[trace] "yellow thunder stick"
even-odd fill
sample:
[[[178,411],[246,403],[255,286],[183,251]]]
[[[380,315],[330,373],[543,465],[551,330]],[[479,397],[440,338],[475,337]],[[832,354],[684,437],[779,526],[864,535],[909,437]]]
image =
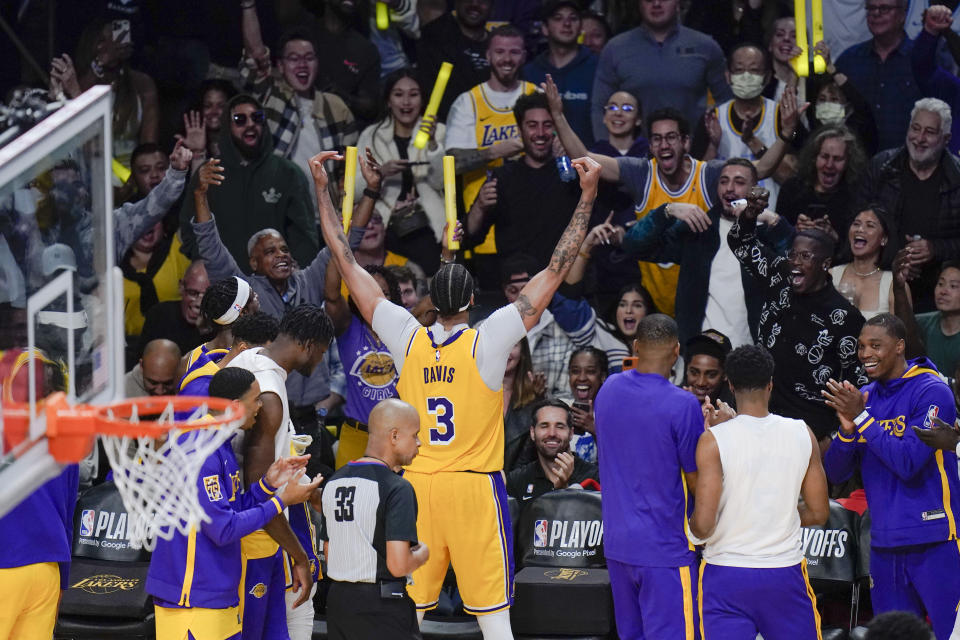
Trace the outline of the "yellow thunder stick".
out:
[[[344,228],[344,232],[348,234],[351,223],[354,205],[354,201],[356,182],[357,158],[357,147],[353,146],[346,147],[345,160],[344,194],[342,202],[342,217]]]
[[[376,4],[376,25],[379,30],[383,31],[388,29],[390,25],[389,11],[385,2],[377,1]]]
[[[452,72],[453,64],[444,61],[441,65],[424,114],[424,121],[430,116],[436,116],[448,81]],[[418,149],[424,149],[429,141],[429,135],[425,128],[423,123],[414,140],[414,146]]]
[[[460,248],[459,241],[454,240],[454,234],[456,229],[457,219],[456,188],[455,165],[454,157],[450,155],[444,155],[443,160],[444,190],[445,214],[447,225],[447,243],[450,250],[455,251]]]

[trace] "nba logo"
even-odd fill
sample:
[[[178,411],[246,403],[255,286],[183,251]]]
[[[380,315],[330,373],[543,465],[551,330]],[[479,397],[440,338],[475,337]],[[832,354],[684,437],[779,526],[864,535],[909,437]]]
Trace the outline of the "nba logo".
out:
[[[80,527],[80,536],[93,536],[94,520],[95,511],[88,509],[82,511]]]
[[[939,414],[939,406],[931,404],[928,408],[924,422],[924,427],[929,428],[934,426],[934,418],[937,418]]]
[[[543,547],[547,546],[547,538],[548,520],[535,520],[534,537],[534,547]]]

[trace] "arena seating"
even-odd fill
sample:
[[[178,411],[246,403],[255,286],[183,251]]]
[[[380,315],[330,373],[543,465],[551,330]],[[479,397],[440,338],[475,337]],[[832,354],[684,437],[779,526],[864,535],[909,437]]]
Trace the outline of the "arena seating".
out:
[[[155,637],[152,600],[144,589],[150,554],[144,550],[131,548],[126,541],[127,513],[113,482],[106,482],[80,493],[74,515],[74,537],[69,581],[62,600],[55,635],[56,640],[91,640],[105,638],[122,638],[132,640],[149,640]]]
[[[601,509],[601,496],[599,492],[568,489],[548,493],[524,505],[517,531],[517,551],[518,565],[514,606],[511,610],[511,619],[514,632],[520,636],[542,638],[552,635],[579,638],[605,637],[614,630],[612,599],[603,551],[603,531]]]

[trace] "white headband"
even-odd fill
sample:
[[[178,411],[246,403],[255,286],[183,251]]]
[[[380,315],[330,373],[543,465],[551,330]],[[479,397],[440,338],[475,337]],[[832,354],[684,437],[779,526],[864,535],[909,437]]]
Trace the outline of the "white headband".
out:
[[[226,312],[213,321],[220,325],[228,325],[233,323],[239,316],[243,309],[246,305],[250,294],[250,286],[244,279],[234,276],[238,286],[238,290],[235,299]]]

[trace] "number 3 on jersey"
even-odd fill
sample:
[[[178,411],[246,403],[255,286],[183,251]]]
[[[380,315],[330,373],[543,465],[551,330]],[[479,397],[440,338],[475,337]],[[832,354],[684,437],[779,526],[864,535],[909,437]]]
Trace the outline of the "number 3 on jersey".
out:
[[[455,437],[454,418],[454,410],[453,403],[445,397],[427,397],[427,412],[435,417],[437,426],[429,429],[429,444],[446,445],[451,443]]]

